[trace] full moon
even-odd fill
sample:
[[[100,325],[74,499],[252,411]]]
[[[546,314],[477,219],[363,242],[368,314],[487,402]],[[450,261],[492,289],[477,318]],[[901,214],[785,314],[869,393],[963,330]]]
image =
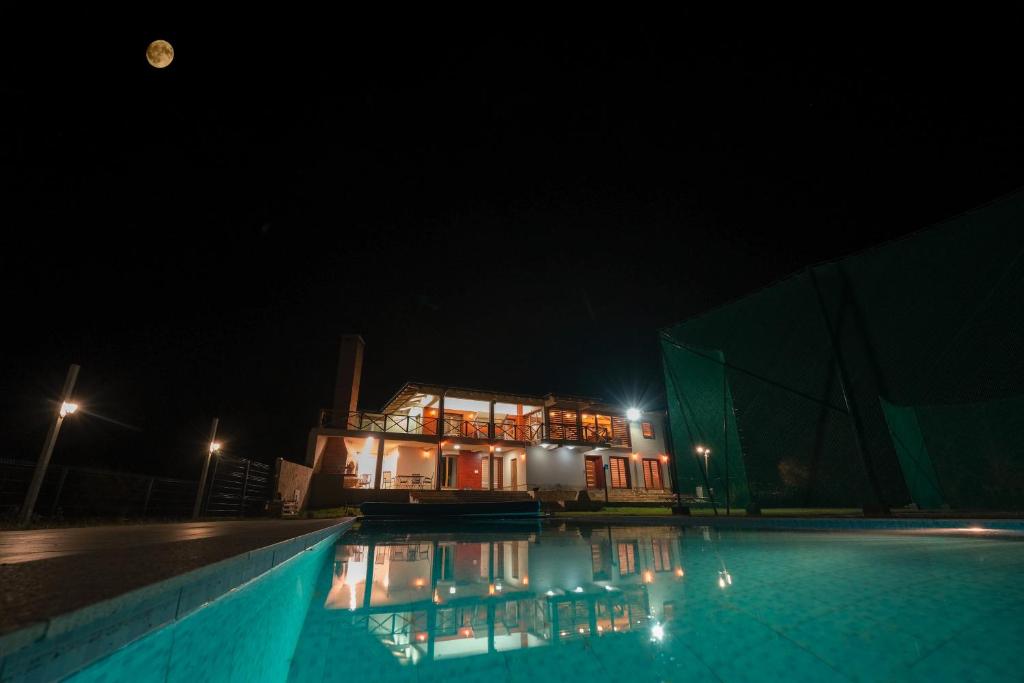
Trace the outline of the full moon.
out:
[[[146,57],[151,66],[160,69],[167,67],[172,62],[174,55],[174,50],[170,43],[162,39],[158,39],[150,43],[146,51]]]

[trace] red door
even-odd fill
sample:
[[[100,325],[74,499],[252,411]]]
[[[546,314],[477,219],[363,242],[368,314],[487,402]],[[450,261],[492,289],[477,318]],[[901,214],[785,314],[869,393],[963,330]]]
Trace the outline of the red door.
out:
[[[482,489],[482,452],[460,451],[457,457],[457,487],[461,489]]]
[[[602,456],[585,456],[586,477],[587,489],[604,489],[604,474],[602,460]]]

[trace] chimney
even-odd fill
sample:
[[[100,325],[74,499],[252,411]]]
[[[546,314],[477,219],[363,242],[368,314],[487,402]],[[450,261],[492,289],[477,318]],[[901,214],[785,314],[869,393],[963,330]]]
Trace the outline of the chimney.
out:
[[[346,420],[348,412],[355,412],[357,408],[365,342],[359,334],[344,334],[341,338],[333,407],[336,419]]]

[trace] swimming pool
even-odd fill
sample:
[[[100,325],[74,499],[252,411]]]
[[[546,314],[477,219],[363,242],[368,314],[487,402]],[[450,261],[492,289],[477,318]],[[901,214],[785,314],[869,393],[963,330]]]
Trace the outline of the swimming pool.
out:
[[[1024,636],[1024,542],[1017,539],[859,532],[764,531],[677,526],[620,526],[524,523],[457,527],[361,527],[301,554],[268,574],[79,672],[73,680],[375,681],[522,682],[603,679],[637,681],[1017,680],[1022,674],[1020,651]]]

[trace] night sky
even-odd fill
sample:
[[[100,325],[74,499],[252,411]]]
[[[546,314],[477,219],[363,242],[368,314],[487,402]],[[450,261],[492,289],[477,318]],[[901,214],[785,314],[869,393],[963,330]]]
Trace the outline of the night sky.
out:
[[[741,16],[738,8],[721,16],[625,17],[586,24],[525,15],[517,20],[434,16],[273,17],[261,24],[175,16],[39,16],[4,20],[0,34],[3,196],[0,262],[4,301],[0,458],[35,459],[69,362],[81,363],[78,397],[87,412],[66,423],[53,461],[195,477],[210,418],[219,415],[227,452],[260,459],[303,458],[307,432],[331,396],[339,335],[359,331],[367,341],[361,405],[376,409],[407,379],[530,393],[560,392],[594,395],[619,404],[663,405],[656,330],[770,283],[800,267],[892,239],[1024,185],[1020,41],[991,30],[1013,22],[997,17],[932,26],[919,17]],[[156,37],[174,44],[175,61],[164,71],[148,66],[144,49]]]

